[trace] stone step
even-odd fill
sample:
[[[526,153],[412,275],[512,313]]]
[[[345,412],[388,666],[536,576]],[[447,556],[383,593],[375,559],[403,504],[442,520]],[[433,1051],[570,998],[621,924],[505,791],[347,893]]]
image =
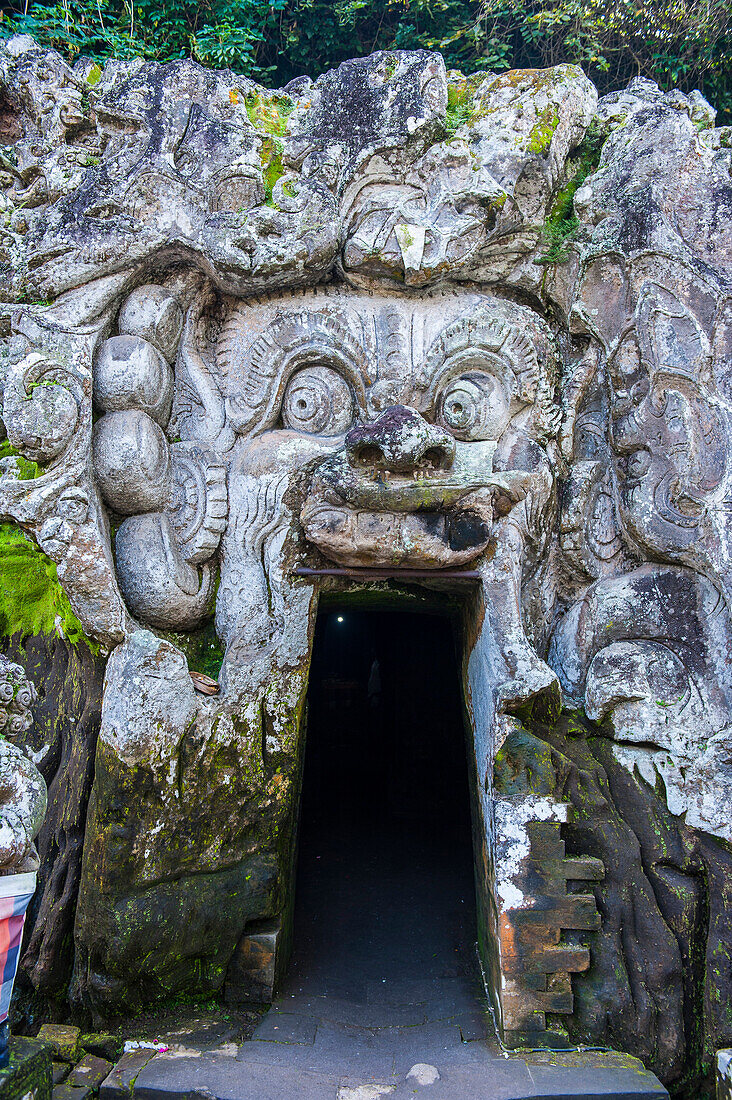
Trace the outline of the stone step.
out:
[[[345,1062],[341,1069],[316,1070],[290,1064],[265,1064],[205,1053],[198,1057],[175,1057],[159,1053],[140,1072],[134,1085],[134,1100],[187,1100],[198,1093],[212,1100],[324,1100],[407,1100],[424,1091],[409,1075],[411,1067],[389,1074],[367,1075]],[[454,1051],[449,1055],[420,1065],[435,1067],[440,1076],[427,1088],[430,1100],[463,1100],[485,1098],[492,1100],[603,1100],[668,1100],[668,1094],[653,1075],[632,1065],[617,1064],[578,1066],[554,1065],[529,1065],[517,1058],[496,1058],[491,1055],[481,1056],[480,1044],[466,1044],[468,1052]]]
[[[253,1039],[301,1043],[311,1041],[308,1037],[319,1023],[342,1024],[365,1028],[372,1032],[392,1031],[396,1028],[416,1028],[421,1025],[440,1022],[451,1023],[459,1028],[464,1041],[479,1039],[495,1039],[495,1028],[487,1005],[473,1004],[468,1008],[460,1001],[454,1003],[422,1003],[402,1005],[364,1005],[327,998],[294,998],[287,1002],[273,1006],[254,1032]]]
[[[346,999],[331,997],[307,996],[303,994],[285,998],[275,1003],[265,1019],[271,1019],[279,1014],[287,1015],[293,1014],[348,1024],[360,1025],[369,1028],[378,1028],[388,1026],[410,1026],[425,1023],[430,1017],[427,1011],[433,1007],[425,1002],[409,1003],[401,1005],[374,1003],[360,1003]]]
[[[580,972],[588,969],[590,962],[589,948],[579,945],[564,944],[560,944],[524,954],[511,954],[502,947],[501,965],[504,976],[509,979],[517,979],[527,981],[531,975],[545,975],[564,971],[571,972]]]
[[[9,1048],[9,1064],[0,1070],[0,1100],[18,1100],[18,1098],[30,1096],[38,1100],[50,1100],[52,1089],[52,1071],[51,1052],[49,1046],[36,1040],[20,1037],[11,1036]]]

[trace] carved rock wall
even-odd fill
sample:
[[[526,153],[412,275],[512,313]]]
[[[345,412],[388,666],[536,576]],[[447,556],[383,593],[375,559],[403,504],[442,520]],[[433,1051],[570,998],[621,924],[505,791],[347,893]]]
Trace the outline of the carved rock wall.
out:
[[[246,929],[266,929],[269,974],[280,971],[286,953],[309,656],[320,591],[367,595],[410,582],[462,594],[465,704],[471,730],[481,951],[506,1039],[611,1041],[643,1056],[667,1081],[692,1089],[716,1045],[732,1042],[723,944],[732,810],[730,649],[732,334],[730,134],[700,94],[665,93],[643,80],[602,99],[576,66],[466,78],[429,53],[379,53],[275,92],[189,63],[108,62],[102,73],[14,38],[0,48],[0,81],[9,107],[2,164],[2,420],[7,437],[0,460],[0,518],[27,531],[53,563],[85,632],[109,653],[75,920],[74,1002],[99,1016],[172,992],[207,993],[223,988],[230,959],[247,955]],[[88,719],[70,793],[55,798],[71,815],[74,850],[59,930],[33,940],[27,970],[36,990],[58,990],[56,957],[73,907],[100,664],[88,669]],[[197,691],[189,672],[213,671],[219,682]],[[450,575],[469,569],[470,587]]]
[[[572,978],[573,1008],[571,1017],[562,1017],[574,1042],[602,1041],[621,1049],[633,1049],[643,1060],[654,1064],[666,1082],[682,1095],[698,1095],[700,1073],[729,1033],[730,989],[725,977],[728,965],[728,906],[730,858],[729,848],[669,811],[663,793],[619,760],[603,730],[569,715],[552,728],[537,724],[532,732],[517,729],[502,746],[496,765],[496,788],[514,801],[522,795],[546,801],[566,799],[574,809],[564,833],[570,866],[576,853],[602,861],[605,876],[594,886],[583,881],[582,890],[592,889],[602,921],[596,930],[572,935],[575,951],[589,948],[592,964]]]
[[[85,645],[75,646],[64,639],[39,637],[22,639],[18,635],[6,641],[5,652],[11,659],[22,665],[37,694],[33,725],[23,732],[19,743],[35,763],[48,788],[48,811],[36,839],[40,862],[37,891],[26,920],[24,956],[18,981],[18,998],[21,1003],[29,997],[54,1000],[64,1006],[73,967],[73,927],[79,887],[88,801],[94,775],[94,762],[101,707],[104,659],[93,655]]]

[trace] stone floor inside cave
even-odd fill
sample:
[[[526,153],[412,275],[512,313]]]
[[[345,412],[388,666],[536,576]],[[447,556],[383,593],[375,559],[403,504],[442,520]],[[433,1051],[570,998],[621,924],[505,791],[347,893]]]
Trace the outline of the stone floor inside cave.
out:
[[[423,1094],[431,1100],[523,1100],[530,1097],[666,1097],[656,1079],[612,1055],[585,1056],[584,1061],[565,1055],[504,1056],[496,1035],[477,961],[469,781],[458,659],[450,620],[436,615],[343,610],[320,615],[310,677],[307,744],[303,786],[292,958],[280,993],[248,1042],[192,1055],[173,1050],[150,1060],[137,1078],[135,1097],[188,1097],[195,1089],[222,1100],[375,1100]]]

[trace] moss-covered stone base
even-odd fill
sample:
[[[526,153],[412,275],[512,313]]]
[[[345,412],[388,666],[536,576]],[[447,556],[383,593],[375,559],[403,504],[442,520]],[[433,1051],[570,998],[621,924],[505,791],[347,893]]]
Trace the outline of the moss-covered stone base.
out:
[[[10,1064],[6,1069],[0,1070],[0,1100],[51,1100],[52,1090],[52,1078],[51,1057],[49,1048],[42,1043],[27,1038],[13,1037],[10,1043]]]

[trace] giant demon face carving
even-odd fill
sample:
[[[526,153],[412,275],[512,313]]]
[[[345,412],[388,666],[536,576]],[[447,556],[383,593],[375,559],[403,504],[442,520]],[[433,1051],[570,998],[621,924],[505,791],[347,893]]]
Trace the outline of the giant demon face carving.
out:
[[[243,302],[220,301],[196,280],[173,289],[141,287],[122,305],[118,332],[99,348],[95,370],[95,397],[103,416],[94,427],[94,457],[97,480],[108,506],[125,517],[116,534],[116,563],[121,589],[131,613],[144,623],[171,629],[193,627],[209,610],[214,577],[212,563],[224,527],[216,624],[225,643],[252,646],[283,628],[293,565],[315,546],[329,562],[349,567],[452,569],[472,563],[483,570],[485,584],[493,568],[504,612],[520,635],[520,586],[528,549],[541,546],[554,486],[545,445],[555,432],[557,354],[549,328],[528,308],[476,292],[441,292],[400,299],[381,294],[321,290]],[[269,624],[262,623],[262,606],[268,607]],[[224,483],[228,476],[228,521]]]

